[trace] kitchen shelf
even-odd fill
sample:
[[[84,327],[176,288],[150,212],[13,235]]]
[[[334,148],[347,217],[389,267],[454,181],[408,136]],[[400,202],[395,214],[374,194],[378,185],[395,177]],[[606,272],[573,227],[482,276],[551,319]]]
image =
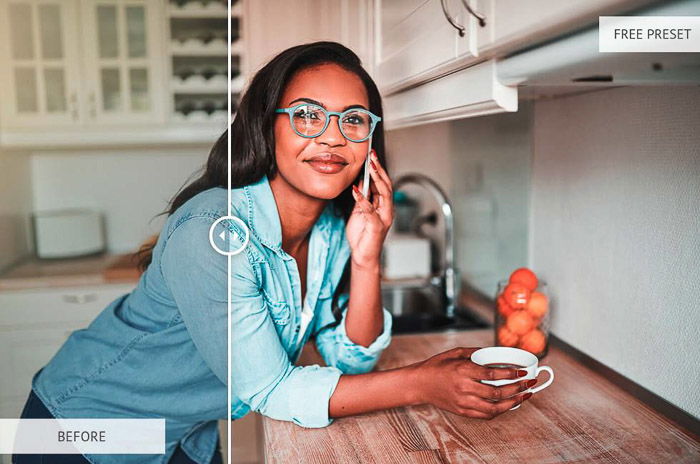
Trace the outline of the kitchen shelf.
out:
[[[200,56],[227,56],[228,52],[228,47],[226,43],[219,40],[213,45],[209,44],[209,45],[202,44],[198,45],[192,44],[184,44],[179,41],[175,40],[171,42],[171,54],[174,56],[191,56],[195,57]],[[244,52],[244,45],[242,40],[240,38],[231,44],[231,56],[241,56]]]
[[[231,93],[233,94],[242,92],[243,89],[245,85],[245,78],[242,74],[231,80]]]
[[[133,125],[91,130],[81,133],[81,137],[77,139],[72,129],[63,130],[59,129],[39,132],[32,129],[0,134],[0,146],[10,150],[43,149],[48,150],[81,148],[90,147],[101,148],[145,147],[152,146],[209,144],[220,136],[222,131],[226,126],[225,121],[213,125],[210,119],[203,123],[189,119],[186,124],[177,124],[171,119],[167,125],[156,127],[149,125]]]
[[[194,111],[186,115],[177,112],[172,115],[173,122],[190,123],[221,123],[226,124],[228,120],[227,117],[227,111],[218,110],[210,114],[203,111]]]
[[[193,82],[183,81],[177,78],[174,78],[171,84],[172,91],[177,94],[219,94],[228,92],[228,83],[226,78],[221,79],[213,78],[209,81],[203,82]]]
[[[169,17],[182,18],[219,18],[228,14],[228,8],[222,4],[213,4],[213,6],[202,6],[186,7],[180,8],[176,6],[171,6],[169,13]],[[242,16],[242,9],[241,2],[237,2],[231,9],[231,17],[238,17]]]
[[[170,85],[171,105],[169,121],[181,125],[204,125],[225,127],[228,117],[226,110],[228,97],[232,99],[231,108],[235,112],[240,94],[245,84],[245,79],[241,69],[245,52],[245,44],[242,39],[240,28],[243,22],[243,0],[237,0],[232,7],[231,16],[224,2],[211,3],[192,1],[181,7],[170,1],[167,12],[169,25]],[[229,67],[234,78],[229,82],[226,75]],[[218,110],[213,113],[207,114],[213,103]],[[231,38],[227,36],[229,19],[231,23]],[[213,77],[206,79],[202,76],[214,73]]]
[[[192,82],[184,81],[178,78],[173,78],[171,85],[171,90],[176,94],[200,94],[204,95],[211,94],[219,94],[228,92],[228,82],[224,79],[218,78],[214,78],[209,81],[202,82],[200,81]],[[241,93],[245,84],[245,79],[241,74],[235,78],[231,80],[231,94]]]
[[[171,54],[174,56],[224,56],[224,57],[228,55],[228,46],[224,40],[217,40],[213,41],[209,44],[200,43],[198,44],[192,44],[184,43],[176,40],[171,42]]]
[[[172,7],[169,12],[169,16],[173,18],[219,18],[228,14],[228,9],[223,6],[215,6],[217,7],[185,8]]]

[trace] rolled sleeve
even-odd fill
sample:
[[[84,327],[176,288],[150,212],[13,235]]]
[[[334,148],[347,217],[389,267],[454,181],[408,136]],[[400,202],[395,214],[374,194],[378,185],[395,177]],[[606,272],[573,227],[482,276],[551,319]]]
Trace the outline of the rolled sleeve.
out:
[[[333,421],[329,416],[329,402],[342,373],[339,369],[331,367],[321,367],[316,365],[296,368],[300,372],[290,380],[289,408],[291,420],[298,425],[311,428],[325,427]]]
[[[328,365],[336,367],[346,374],[359,374],[368,372],[373,369],[382,353],[389,345],[391,341],[392,316],[386,309],[382,309],[383,313],[383,329],[381,334],[367,347],[354,343],[346,333],[345,324],[347,312],[347,307],[343,312],[342,318],[338,326],[321,329],[316,335],[316,345],[320,353]]]

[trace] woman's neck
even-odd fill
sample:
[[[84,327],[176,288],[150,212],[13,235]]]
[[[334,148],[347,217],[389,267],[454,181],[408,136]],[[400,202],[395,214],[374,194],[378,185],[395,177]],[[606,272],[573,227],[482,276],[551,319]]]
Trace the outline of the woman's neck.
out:
[[[326,201],[311,197],[296,189],[278,174],[269,182],[278,210],[282,232],[282,248],[293,256],[303,244],[311,230],[325,208]]]

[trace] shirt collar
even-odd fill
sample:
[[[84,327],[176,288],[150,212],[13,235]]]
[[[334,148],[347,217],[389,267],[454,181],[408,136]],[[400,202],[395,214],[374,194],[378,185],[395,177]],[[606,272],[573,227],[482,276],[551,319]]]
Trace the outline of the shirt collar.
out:
[[[282,241],[281,226],[278,209],[267,176],[263,176],[259,181],[244,187],[247,203],[249,222],[251,226],[251,233],[264,245],[279,254],[287,255],[282,249]],[[321,215],[314,225],[312,233],[317,230],[322,234],[324,241],[328,244],[328,235],[332,222],[335,218],[333,203],[329,201]]]

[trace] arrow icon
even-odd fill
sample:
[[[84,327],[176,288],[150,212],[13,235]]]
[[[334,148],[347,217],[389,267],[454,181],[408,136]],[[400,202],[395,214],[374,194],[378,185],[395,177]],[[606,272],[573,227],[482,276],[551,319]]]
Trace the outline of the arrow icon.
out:
[[[223,230],[218,236],[222,241],[225,240],[225,233]],[[238,238],[238,234],[235,232],[234,232],[231,237],[232,241],[236,241]]]
[[[237,254],[244,250],[248,244],[250,236],[249,230],[246,224],[240,219],[234,216],[226,216],[218,219],[212,224],[209,230],[209,242],[215,251],[223,255],[232,256]],[[224,221],[233,221],[236,225],[232,227],[225,225],[228,223],[220,224]]]

